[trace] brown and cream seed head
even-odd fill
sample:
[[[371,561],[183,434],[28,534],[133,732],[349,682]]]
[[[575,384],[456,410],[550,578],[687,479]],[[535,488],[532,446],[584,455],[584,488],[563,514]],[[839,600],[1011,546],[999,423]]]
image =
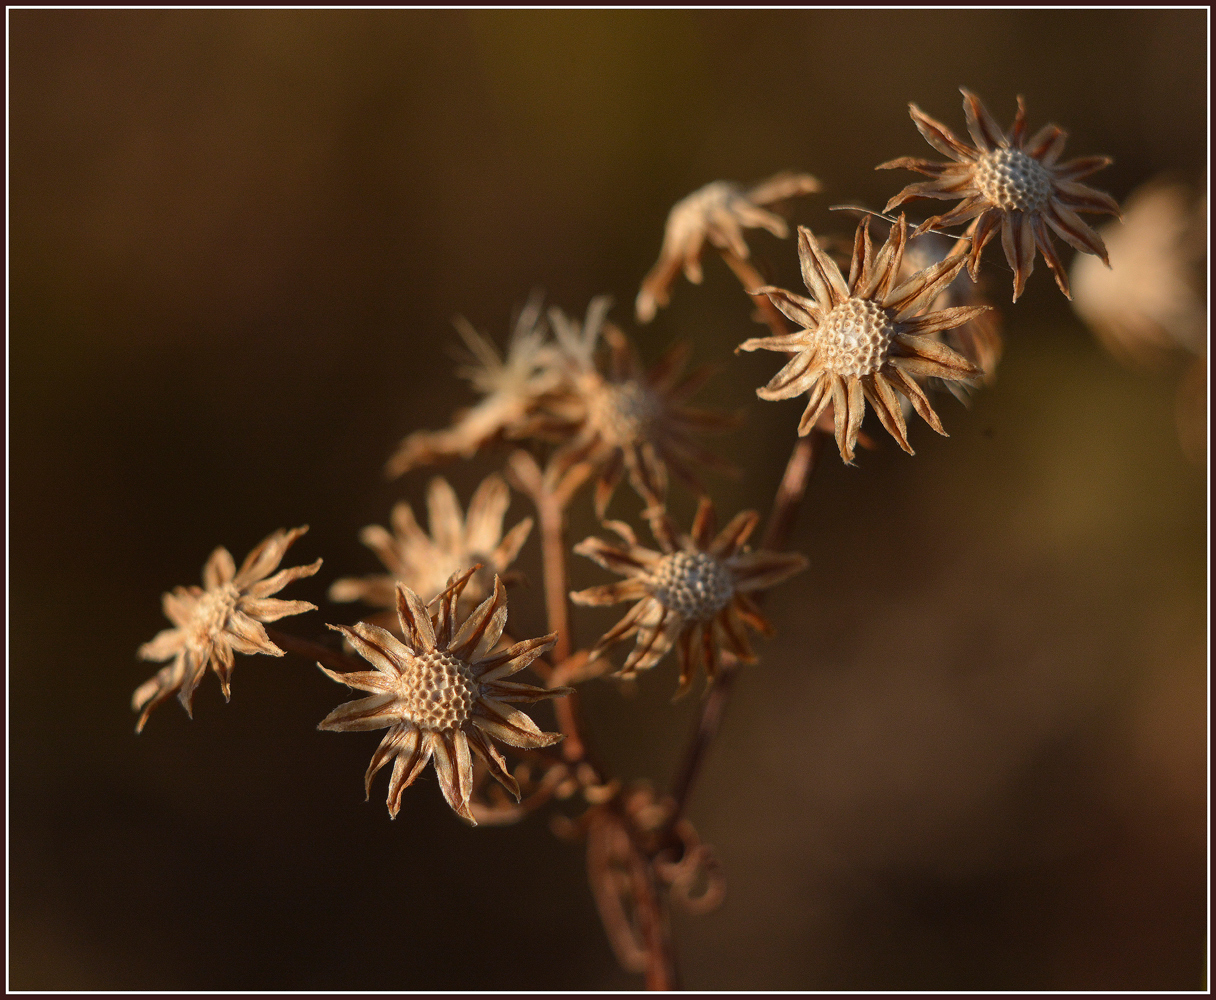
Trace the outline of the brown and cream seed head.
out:
[[[478,686],[468,664],[442,650],[432,650],[410,658],[400,679],[400,693],[403,715],[422,729],[453,730],[461,727],[468,721],[473,705],[479,694]]]
[[[668,610],[691,620],[708,621],[734,597],[734,582],[729,569],[718,559],[706,552],[679,551],[664,558],[651,573],[650,579],[653,597]]]
[[[603,382],[591,396],[589,402],[589,420],[599,431],[605,441],[613,445],[627,445],[645,439],[648,426],[660,413],[660,404],[653,394],[634,379],[620,383]]]
[[[850,298],[832,309],[824,319],[818,333],[818,345],[826,370],[841,376],[863,376],[872,374],[882,368],[887,359],[893,337],[897,331],[889,311],[873,300]]]
[[[974,170],[974,184],[991,203],[1001,210],[1033,212],[1041,208],[1051,197],[1052,179],[1045,168],[1033,157],[1017,149],[998,148],[982,155],[976,162]]]

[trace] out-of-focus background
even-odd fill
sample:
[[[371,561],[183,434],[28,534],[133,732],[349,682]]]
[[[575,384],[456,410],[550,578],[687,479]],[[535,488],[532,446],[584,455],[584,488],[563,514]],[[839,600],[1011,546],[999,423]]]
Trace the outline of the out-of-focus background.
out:
[[[906,114],[909,100],[962,133],[960,84],[976,90],[1005,125],[1023,93],[1033,129],[1051,120],[1070,131],[1069,153],[1115,157],[1092,183],[1120,198],[1162,171],[1192,183],[1205,179],[1207,13],[1196,11],[676,12],[148,11],[10,10],[10,986],[19,989],[558,989],[638,986],[615,965],[586,887],[580,850],[553,839],[542,816],[512,828],[468,830],[454,818],[428,775],[389,822],[382,776],[365,805],[361,776],[379,735],[318,733],[314,725],[348,694],[299,657],[239,659],[231,705],[204,679],[191,721],[170,701],[135,738],[129,695],[153,671],[134,651],[161,628],[160,593],[197,577],[214,545],[242,555],[273,528],[311,524],[288,562],[326,558],[321,574],[284,592],[322,607],[288,626],[312,638],[357,612],[324,599],[331,580],[379,568],[355,536],[402,498],[420,503],[429,473],[386,483],[381,464],[409,430],[440,426],[471,397],[447,358],[457,312],[500,339],[532,287],[577,315],[593,294],[611,293],[624,326],[672,202],[715,178],[755,181],[787,167],[816,174],[826,190],[794,203],[792,221],[848,235],[854,222],[828,207],[850,201],[878,208],[914,175],[872,170],[897,155],[934,156]],[[943,398],[944,439],[917,421],[910,459],[870,422],[881,446],[847,469],[831,455],[817,471],[793,543],[812,563],[768,604],[780,633],[743,675],[693,802],[692,818],[725,865],[728,899],[713,915],[676,922],[684,985],[702,989],[1201,989],[1206,972],[1206,471],[1185,458],[1174,428],[1175,376],[1125,370],[1093,341],[1040,262],[1022,301],[1009,307],[1010,275],[995,245],[984,269],[1008,336],[996,383],[968,409]],[[712,482],[723,513],[768,503],[793,440],[800,403],[760,404],[753,393],[780,365],[772,354],[731,356],[737,342],[762,332],[727,268],[708,258],[704,286],[676,285],[672,305],[637,336],[649,359],[678,337],[722,369],[702,399],[749,415],[721,447],[748,476]],[[602,683],[585,692],[600,747],[624,776],[670,781],[697,699],[669,705],[675,669],[666,663],[628,701]],[[533,583],[511,596],[519,633],[544,631],[536,539],[520,559]],[[794,243],[754,236],[756,266],[779,285],[799,288]],[[462,497],[503,458],[500,451],[446,470]],[[576,640],[588,644],[614,617],[579,613]],[[573,540],[594,529],[587,499],[574,514]],[[590,564],[575,566],[575,587],[607,579]],[[508,523],[529,513],[516,496]]]

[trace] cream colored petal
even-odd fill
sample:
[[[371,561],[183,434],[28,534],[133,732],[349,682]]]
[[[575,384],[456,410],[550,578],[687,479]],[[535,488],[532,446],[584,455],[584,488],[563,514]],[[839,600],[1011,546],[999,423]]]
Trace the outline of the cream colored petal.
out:
[[[290,601],[273,598],[242,598],[237,605],[240,610],[251,618],[264,623],[276,621],[286,616],[295,615],[318,609],[308,601]]]
[[[382,693],[342,704],[329,713],[318,725],[318,729],[328,731],[364,731],[380,729],[402,722],[402,717],[396,693]]]
[[[161,631],[150,641],[143,644],[139,647],[137,654],[140,659],[151,661],[164,661],[179,655],[184,647],[186,639],[185,632],[179,628],[169,628]]]
[[[472,552],[490,552],[502,538],[503,521],[510,502],[510,492],[504,480],[496,474],[487,477],[480,484],[470,500],[465,524],[464,539],[465,550]]]
[[[206,589],[212,591],[231,581],[235,574],[235,564],[233,558],[227,549],[221,546],[215,549],[207,561],[203,569],[202,576]]]
[[[390,817],[394,818],[399,812],[403,791],[414,782],[431,759],[433,746],[430,733],[419,733],[416,729],[417,740],[406,740],[396,758],[390,780],[387,801]]]
[[[255,598],[263,598],[275,594],[288,584],[297,580],[315,575],[322,565],[322,559],[318,558],[313,563],[284,569],[263,580],[251,584],[243,588],[243,593]]]
[[[300,537],[308,531],[307,525],[289,530],[281,529],[272,533],[250,552],[232,582],[240,589],[243,589],[250,584],[267,576],[280,564],[288,548]]]
[[[435,477],[429,484],[427,496],[428,517],[430,533],[439,548],[449,554],[463,551],[463,536],[464,530],[463,515],[455,492],[446,479]]]
[[[471,665],[474,672],[482,684],[488,684],[513,675],[524,669],[556,644],[557,633],[552,633],[545,636],[519,642],[491,656],[478,660]]]
[[[254,647],[257,652],[277,656],[285,655],[283,651],[269,639],[262,624],[250,618],[238,609],[234,609],[229,615],[224,630],[233,640],[232,644],[239,652],[248,652],[247,646]]]

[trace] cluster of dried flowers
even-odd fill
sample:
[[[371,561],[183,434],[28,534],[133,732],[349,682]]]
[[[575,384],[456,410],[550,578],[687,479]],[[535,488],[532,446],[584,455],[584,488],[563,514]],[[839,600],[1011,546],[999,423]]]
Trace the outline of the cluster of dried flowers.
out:
[[[1050,234],[1108,264],[1106,245],[1077,212],[1119,213],[1115,200],[1078,182],[1110,161],[1092,156],[1059,163],[1065,133],[1051,124],[1029,138],[1022,101],[1009,132],[1001,131],[975,95],[962,91],[971,146],[912,104],[912,120],[948,163],[905,157],[883,164],[929,175],[890,199],[886,212],[915,199],[958,199],[957,206],[910,229],[906,218],[867,213],[856,227],[849,260],[833,258],[832,244],[799,226],[796,250],[808,296],[766,284],[749,262],[747,228],[788,236],[779,203],[820,189],[808,174],[784,173],[749,188],[719,180],[686,197],[670,211],[659,257],[636,295],[636,319],[645,324],[668,302],[679,273],[699,284],[705,248],[716,248],[756,304],[770,335],[742,340],[738,350],[779,352],[786,363],[757,394],[766,401],[808,396],[794,453],[760,549],[747,545],[761,520],[757,511],[740,511],[720,530],[699,471],[730,468],[701,439],[736,425],[737,416],[693,405],[709,369],[685,373],[690,347],[677,343],[647,370],[628,336],[608,319],[609,299],[594,298],[579,321],[533,295],[518,317],[504,351],[466,322],[457,323],[470,359],[459,371],[481,398],[442,429],[411,433],[386,464],[390,477],[515,443],[504,470],[483,480],[463,514],[454,489],[439,477],[429,484],[427,532],[405,502],[390,512],[392,530],[370,525],[360,535],[387,569],[378,576],[336,579],[328,593],[333,602],[362,601],[371,611],[354,625],[329,625],[343,637],[343,648],[269,634],[262,624],[314,609],[312,603],[271,598],[288,583],[317,573],[321,561],[272,573],[304,528],[273,533],[236,570],[227,550],[217,549],[203,570],[203,585],[165,594],[165,613],[175,625],[139,649],[144,660],[172,661],[133,695],[141,730],[151,710],[175,692],[187,710],[208,664],[218,673],[226,698],[235,653],[283,655],[278,642],[313,656],[326,676],[368,695],[341,705],[319,724],[328,731],[387,730],[366,771],[365,790],[391,760],[387,809],[396,816],[405,790],[432,761],[447,803],[467,822],[514,822],[548,802],[581,796],[586,808],[562,829],[586,837],[593,890],[618,957],[660,984],[667,899],[719,899],[721,874],[683,815],[687,794],[736,667],[758,659],[747,631],[773,632],[759,605],[764,594],[808,565],[804,555],[779,551],[811,466],[809,440],[832,433],[843,461],[854,462],[867,402],[889,435],[910,455],[907,417],[913,410],[938,433],[945,433],[930,396],[944,387],[963,399],[990,378],[1002,347],[994,312],[975,286],[985,246],[998,230],[1018,300],[1040,252],[1066,296],[1070,286]],[[679,786],[666,798],[643,784],[622,785],[588,749],[573,683],[607,675],[628,681],[660,665],[674,649],[681,696],[705,673],[705,709]],[[508,635],[507,591],[515,559],[534,532],[531,517],[504,532],[509,480],[535,503],[543,557],[550,635],[520,641]],[[572,548],[622,579],[568,594],[564,512],[590,482],[595,512],[620,543],[589,537]],[[615,626],[585,649],[574,648],[569,622],[570,604],[631,605]],[[605,518],[623,480],[637,493],[656,548],[643,546],[629,523]],[[666,508],[673,475],[702,499],[689,534],[678,531]],[[545,732],[516,705],[553,699],[560,732]],[[509,679],[530,666],[542,685]],[[613,650],[631,637],[635,643],[618,665]],[[495,743],[512,748],[513,767]]]

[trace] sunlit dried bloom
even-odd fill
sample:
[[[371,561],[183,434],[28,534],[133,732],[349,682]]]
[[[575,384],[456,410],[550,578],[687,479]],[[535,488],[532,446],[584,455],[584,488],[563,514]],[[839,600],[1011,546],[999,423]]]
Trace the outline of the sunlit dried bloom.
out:
[[[905,217],[901,216],[876,256],[870,237],[868,215],[857,228],[848,282],[808,228],[799,227],[799,253],[804,281],[813,299],[770,286],[760,289],[787,317],[803,328],[788,335],[749,339],[739,349],[797,352],[786,365],[757,395],[766,400],[782,400],[809,392],[809,401],[799,426],[799,435],[807,435],[829,403],[833,404],[836,441],[843,460],[851,465],[868,399],[886,429],[910,455],[905,420],[894,389],[906,396],[923,419],[941,435],[946,433],[916,378],[936,377],[951,381],[977,379],[983,371],[931,336],[973,320],[990,307],[964,306],[926,311],[962,270],[966,258],[956,254],[897,283],[907,238]]]
[[[781,216],[762,207],[795,196],[820,190],[820,183],[811,175],[783,172],[748,189],[729,181],[712,182],[679,201],[670,211],[658,260],[643,280],[634,307],[638,322],[647,323],[655,316],[657,308],[668,305],[671,288],[681,270],[690,282],[698,284],[702,281],[701,255],[706,242],[741,259],[747,259],[751,253],[741,231],[745,228],[762,228],[782,239],[788,235],[788,226]]]
[[[415,592],[401,583],[396,588],[396,608],[404,639],[365,621],[351,627],[332,625],[375,670],[339,673],[317,665],[329,678],[372,696],[341,704],[318,725],[324,731],[388,730],[365,772],[365,790],[368,797],[374,775],[393,760],[387,800],[390,816],[397,816],[403,791],[413,782],[432,759],[445,800],[464,820],[477,825],[469,804],[473,786],[473,753],[482,759],[495,777],[519,800],[519,787],[491,738],[519,748],[546,748],[563,740],[562,734],[542,732],[531,718],[513,706],[570,693],[569,689],[546,689],[508,680],[555,644],[556,634],[524,641],[492,654],[507,621],[507,597],[501,581],[495,578],[492,594],[461,624],[457,610],[460,593],[474,573],[472,568],[453,578],[437,600],[438,610],[433,616]]]
[[[557,385],[561,375],[555,365],[539,294],[534,294],[517,318],[504,359],[490,339],[479,333],[464,318],[457,318],[455,325],[470,353],[469,363],[456,371],[484,397],[478,404],[457,414],[452,426],[441,430],[415,432],[406,437],[386,466],[386,473],[393,478],[422,465],[473,455],[482,447],[500,437],[514,438],[528,436],[535,429],[531,418],[539,398]]]
[[[375,624],[395,628],[396,584],[403,583],[428,603],[445,588],[451,576],[479,563],[484,568],[469,580],[462,594],[462,611],[469,611],[492,591],[495,574],[505,575],[527,539],[534,521],[527,517],[503,536],[503,520],[511,499],[508,487],[499,475],[490,475],[480,484],[470,501],[467,516],[463,515],[454,490],[443,477],[431,480],[427,496],[429,535],[420,528],[410,505],[400,501],[391,512],[392,533],[377,524],[364,527],[359,539],[378,556],[390,573],[334,581],[328,595],[335,602],[361,600],[373,607],[391,609],[371,619]]]
[[[982,371],[978,379],[944,380],[932,378],[925,381],[930,388],[947,390],[962,402],[968,402],[972,393],[982,385],[992,384],[1003,349],[999,311],[991,308],[955,328],[932,335],[956,351]],[[943,261],[960,247],[960,242],[937,233],[926,233],[908,240],[897,281],[906,280],[919,271]],[[960,273],[929,305],[929,312],[957,306],[986,306],[990,304],[982,294],[981,285]],[[905,417],[909,408],[904,406]]]
[[[1145,364],[1160,363],[1179,351],[1198,356],[1207,352],[1207,198],[1197,197],[1185,184],[1158,180],[1141,187],[1127,199],[1123,226],[1109,225],[1100,230],[1108,245],[1113,270],[1100,269],[1091,258],[1077,257],[1072,270],[1075,293],[1074,308],[1104,345],[1122,361]]]
[[[590,536],[573,549],[626,579],[570,594],[573,602],[596,607],[634,600],[634,607],[593,647],[592,658],[636,634],[636,642],[618,675],[627,679],[655,666],[674,645],[678,650],[680,669],[678,695],[687,691],[700,664],[710,679],[714,678],[722,649],[744,662],[755,662],[745,625],[768,636],[773,629],[749,595],[775,586],[806,566],[807,560],[800,554],[748,550],[744,544],[760,520],[756,511],[741,512],[715,537],[716,519],[713,503],[704,497],[700,504],[689,536],[678,533],[664,512],[652,519],[653,532],[660,547],[658,551],[640,546],[630,526],[618,521],[606,522],[624,541],[624,547]]]
[[[133,711],[142,711],[135,731],[141,732],[152,710],[176,692],[182,705],[191,717],[194,692],[209,666],[218,674],[225,699],[229,699],[234,653],[284,655],[284,651],[270,641],[262,624],[317,608],[307,601],[287,601],[270,597],[289,583],[315,574],[323,562],[319,558],[312,564],[284,569],[271,576],[294,541],[307,531],[308,527],[275,531],[250,552],[238,571],[229,550],[220,546],[211,555],[202,570],[203,586],[178,587],[162,596],[164,613],[174,625],[140,647],[137,655],[147,661],[172,661],[136,690],[132,698]]]
[[[669,349],[649,371],[644,371],[632,344],[619,329],[604,319],[610,301],[603,297],[592,300],[582,325],[553,309],[551,319],[566,365],[566,389],[550,398],[547,405],[550,416],[571,428],[567,442],[554,454],[549,467],[553,476],[562,477],[580,465],[599,475],[595,495],[596,511],[603,517],[610,499],[625,475],[648,504],[661,504],[666,496],[669,468],[698,492],[704,491],[690,465],[697,464],[725,472],[733,471],[729,465],[692,439],[695,434],[723,431],[737,424],[734,416],[690,407],[685,403],[704,383],[712,372],[704,367],[681,379],[689,354],[688,344],[678,344]],[[607,360],[598,357],[597,345],[602,337],[609,347]]]
[[[972,238],[968,267],[973,279],[978,272],[982,251],[999,227],[1005,256],[1014,273],[1013,301],[1018,299],[1033,268],[1036,246],[1050,267],[1063,294],[1070,296],[1067,273],[1055,252],[1051,232],[1082,253],[1094,254],[1109,266],[1106,247],[1101,238],[1078,216],[1077,212],[1119,214],[1118,204],[1108,195],[1078,182],[1112,162],[1108,156],[1089,156],[1059,164],[1067,134],[1055,125],[1048,125],[1027,140],[1024,100],[1018,96],[1018,110],[1008,135],[1001,130],[975,94],[961,87],[968,130],[975,145],[970,147],[944,125],[924,114],[915,104],[910,105],[911,118],[928,143],[955,162],[945,163],[905,156],[880,165],[877,169],[909,169],[935,179],[908,185],[887,203],[886,212],[914,198],[962,199],[948,212],[925,220],[913,234],[971,222],[966,234]]]

